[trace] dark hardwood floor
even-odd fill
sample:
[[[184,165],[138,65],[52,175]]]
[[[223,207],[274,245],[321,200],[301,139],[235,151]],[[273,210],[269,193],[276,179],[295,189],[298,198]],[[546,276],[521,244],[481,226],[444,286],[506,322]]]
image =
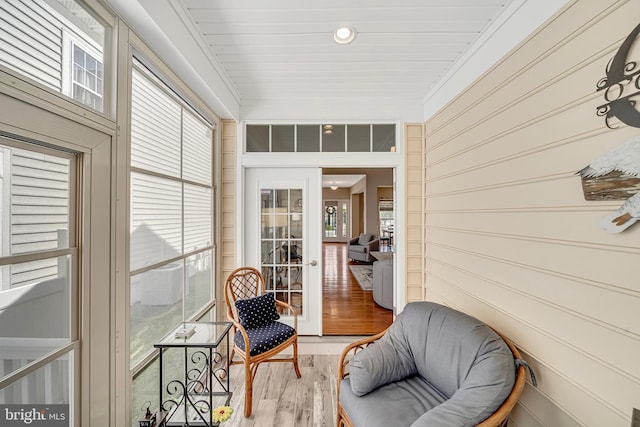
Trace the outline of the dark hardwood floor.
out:
[[[362,291],[349,269],[349,265],[353,263],[347,257],[347,245],[343,243],[323,243],[323,324],[323,335],[373,335],[387,328],[393,321],[392,311],[380,307],[373,300],[372,291]]]

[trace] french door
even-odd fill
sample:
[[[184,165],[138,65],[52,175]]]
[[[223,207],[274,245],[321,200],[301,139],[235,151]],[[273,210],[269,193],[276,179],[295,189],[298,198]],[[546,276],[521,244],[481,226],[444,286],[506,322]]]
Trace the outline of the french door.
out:
[[[323,212],[323,242],[346,242],[350,239],[349,226],[349,200],[324,200],[323,203],[324,207]]]
[[[294,306],[298,315],[298,333],[302,335],[321,335],[322,294],[321,289],[321,233],[319,227],[322,222],[321,193],[321,168],[247,168],[245,176],[245,193],[244,254],[245,264],[260,268],[265,278],[267,291],[275,293],[277,299],[287,302]],[[293,319],[283,312],[282,320],[291,323]]]

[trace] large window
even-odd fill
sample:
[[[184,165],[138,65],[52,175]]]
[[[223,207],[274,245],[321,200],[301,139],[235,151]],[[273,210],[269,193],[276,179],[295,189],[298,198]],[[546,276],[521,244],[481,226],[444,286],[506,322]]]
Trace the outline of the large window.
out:
[[[0,138],[0,220],[2,224],[0,235],[0,405],[12,405],[27,410],[27,405],[60,405],[68,418],[72,413],[74,374],[77,364],[78,337],[74,317],[77,312],[77,279],[78,253],[76,225],[76,163],[74,155],[28,144],[8,138]]]
[[[79,3],[73,0],[54,0],[44,1],[22,0],[0,0],[0,51],[0,65],[34,81],[46,88],[65,95],[99,112],[104,110],[103,100],[104,84],[103,72],[105,37],[105,27],[97,20]]]
[[[131,367],[135,370],[153,350],[153,344],[182,321],[194,318],[211,306],[213,298],[213,202],[212,169],[213,127],[196,113],[166,85],[137,63],[132,72],[130,210],[130,331]]]

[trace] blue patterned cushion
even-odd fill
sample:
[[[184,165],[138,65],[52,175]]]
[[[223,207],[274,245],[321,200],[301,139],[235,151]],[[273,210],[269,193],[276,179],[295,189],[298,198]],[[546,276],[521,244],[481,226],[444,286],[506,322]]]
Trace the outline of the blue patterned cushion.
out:
[[[254,328],[262,326],[279,319],[279,315],[276,308],[275,298],[273,292],[268,292],[264,294],[253,298],[236,300],[235,304],[238,312],[238,316],[241,324],[244,328]]]
[[[254,356],[263,353],[281,344],[291,337],[295,334],[295,329],[290,326],[280,322],[274,321],[259,327],[246,329],[249,338],[250,348],[249,355]],[[246,353],[243,336],[240,331],[237,331],[234,338],[234,343]]]

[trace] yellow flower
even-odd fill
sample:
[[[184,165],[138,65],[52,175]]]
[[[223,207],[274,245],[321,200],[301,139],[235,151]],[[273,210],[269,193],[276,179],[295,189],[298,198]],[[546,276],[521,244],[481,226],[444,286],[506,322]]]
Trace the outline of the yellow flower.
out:
[[[227,421],[231,416],[233,412],[233,408],[232,408],[228,406],[222,406],[215,408],[213,411],[213,420],[218,423]]]

